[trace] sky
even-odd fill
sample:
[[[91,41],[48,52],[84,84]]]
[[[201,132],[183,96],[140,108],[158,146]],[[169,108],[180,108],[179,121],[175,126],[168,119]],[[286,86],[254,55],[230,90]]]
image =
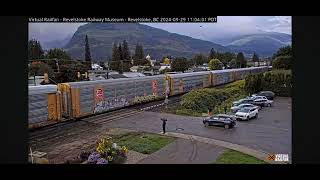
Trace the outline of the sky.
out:
[[[218,40],[222,37],[249,34],[263,32],[279,32],[288,34],[292,35],[292,23],[291,16],[217,16],[217,23],[141,23],[147,25],[165,30],[171,32],[189,36],[195,38],[205,40]],[[76,31],[78,27],[86,23],[29,23],[29,39],[34,38],[42,42],[65,39],[67,37],[72,35]]]

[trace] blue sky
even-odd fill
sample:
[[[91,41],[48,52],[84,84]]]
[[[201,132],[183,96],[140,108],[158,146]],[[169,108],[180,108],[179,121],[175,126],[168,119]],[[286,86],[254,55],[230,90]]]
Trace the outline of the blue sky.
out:
[[[288,34],[292,34],[291,31],[292,31],[291,16],[218,16],[218,23],[142,23],[150,26],[166,30],[170,32],[176,33],[189,36],[200,39],[217,41],[221,38],[227,36],[231,36],[264,32],[279,32]],[[86,23],[29,23],[29,38],[35,38],[43,42],[46,41],[60,40],[65,38],[73,34],[77,29],[77,28]]]

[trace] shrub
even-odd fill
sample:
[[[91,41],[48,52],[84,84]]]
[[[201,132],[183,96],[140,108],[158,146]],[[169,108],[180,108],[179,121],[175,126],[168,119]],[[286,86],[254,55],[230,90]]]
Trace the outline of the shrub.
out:
[[[285,70],[278,70],[276,71],[266,72],[264,75],[263,73],[252,75],[248,75],[245,80],[245,88],[247,92],[251,94],[256,93],[263,90],[272,91],[278,96],[291,96],[292,86],[292,78],[291,71]]]
[[[189,111],[192,111],[196,113],[207,113],[209,109],[213,110],[222,103],[227,100],[233,97],[239,96],[244,93],[243,86],[244,88],[244,81],[238,81],[228,85],[223,89],[208,88],[196,90],[192,90],[192,91],[182,96],[181,105],[184,109],[185,110],[180,109],[178,113],[193,114]]]
[[[127,147],[123,146],[121,147],[111,141],[111,139],[103,138],[101,139],[100,139],[95,150],[89,156],[87,162],[90,164],[106,164],[110,163],[115,164],[123,163],[126,161],[127,157],[128,150]]]

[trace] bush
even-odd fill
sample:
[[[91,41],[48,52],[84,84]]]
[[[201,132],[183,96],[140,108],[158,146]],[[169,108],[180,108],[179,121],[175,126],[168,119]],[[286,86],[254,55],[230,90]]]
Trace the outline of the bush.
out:
[[[277,96],[283,96],[287,97],[288,95],[290,98],[292,91],[292,78],[291,71],[285,70],[279,70],[277,71],[273,71],[262,74],[263,73],[252,75],[248,75],[245,79],[245,88],[247,92],[251,94],[256,93],[263,90],[269,91],[273,91]]]
[[[276,58],[275,59],[272,64],[272,68],[275,69],[287,69],[285,70],[291,69],[292,65],[292,57],[290,56],[280,56]]]
[[[190,92],[182,96],[181,105],[181,106],[186,109],[182,110],[180,108],[179,112],[188,114],[192,114],[191,111],[198,113],[207,113],[209,109],[213,110],[218,106],[222,104],[225,101],[233,97],[238,96],[239,96],[244,93],[243,86],[244,88],[244,81],[242,80],[243,81],[238,81],[226,86],[224,89],[206,88],[205,89],[193,90]]]
[[[216,59],[212,59],[212,61],[211,59],[208,65],[210,70],[219,70],[223,69],[223,65],[224,66],[222,62],[220,60]]]

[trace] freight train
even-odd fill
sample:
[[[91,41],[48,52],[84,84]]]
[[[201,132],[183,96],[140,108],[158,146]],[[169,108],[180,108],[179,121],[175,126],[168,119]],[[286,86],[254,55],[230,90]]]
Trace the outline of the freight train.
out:
[[[165,98],[165,96],[171,96],[185,93],[195,89],[211,87],[229,83],[237,80],[244,79],[247,74],[255,74],[268,71],[270,69],[266,66],[262,67],[255,67],[236,69],[231,69],[188,73],[160,75],[134,78],[113,79],[103,80],[63,83],[56,85],[48,85],[29,87],[29,113],[28,118],[29,128],[33,128],[59,122],[58,121],[75,119],[121,108],[143,102]]]

